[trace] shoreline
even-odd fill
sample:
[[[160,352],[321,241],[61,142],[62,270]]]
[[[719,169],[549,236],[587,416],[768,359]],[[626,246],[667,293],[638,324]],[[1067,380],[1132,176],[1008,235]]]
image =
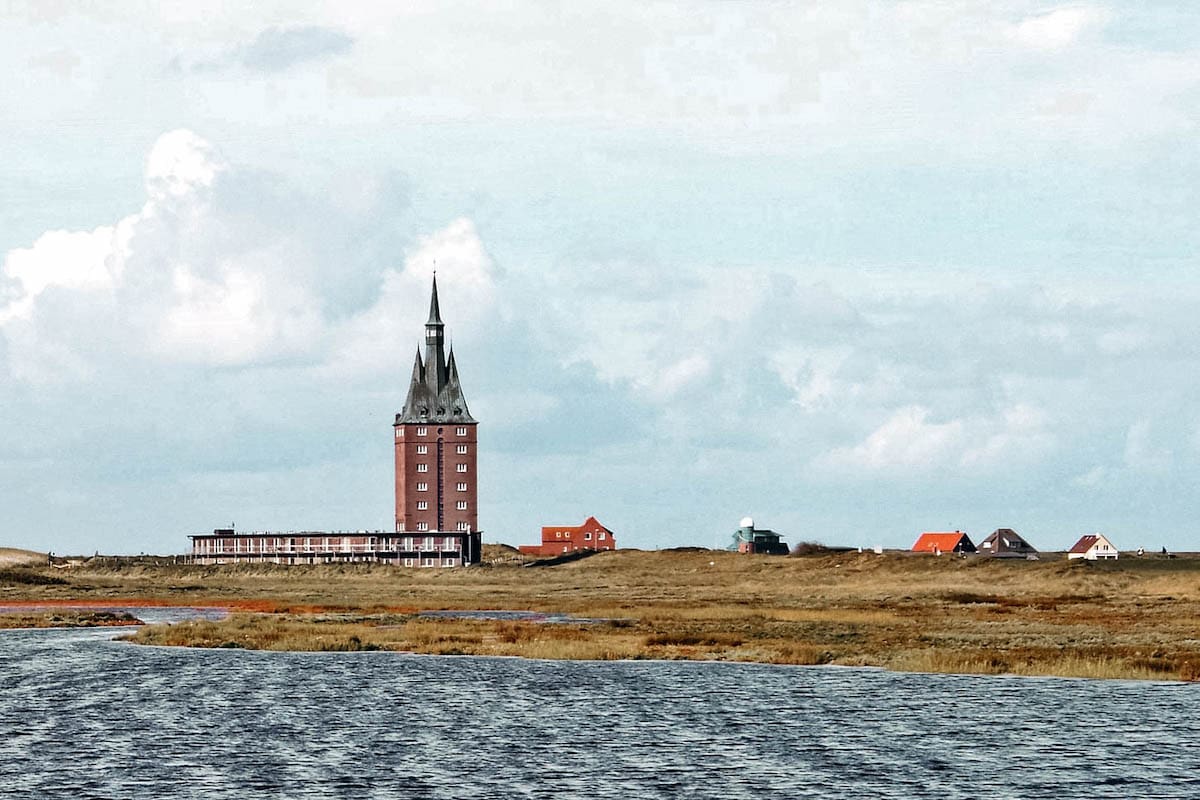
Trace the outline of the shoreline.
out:
[[[362,650],[580,660],[657,659],[871,667],[906,672],[1196,681],[1200,676],[1200,559],[1131,559],[1101,564],[1063,561],[1026,562],[849,553],[789,557],[749,556],[717,551],[616,551],[535,571],[504,563],[435,571],[357,564],[307,567],[111,564],[101,568],[47,571],[31,567],[0,587],[0,616],[23,609],[188,608],[229,610],[228,619],[142,627],[130,637],[138,643],[296,651]],[[483,609],[589,619],[587,623],[477,618]]]

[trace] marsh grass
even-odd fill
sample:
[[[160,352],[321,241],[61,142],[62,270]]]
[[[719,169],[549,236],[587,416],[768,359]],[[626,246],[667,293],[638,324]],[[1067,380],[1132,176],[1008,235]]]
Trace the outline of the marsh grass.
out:
[[[1200,559],[1130,560],[1100,565],[1048,560],[1034,562],[843,553],[771,558],[712,552],[615,552],[532,571],[513,562],[468,569],[418,570],[370,565],[330,565],[317,567],[136,565],[58,571],[66,585],[29,583],[0,588],[0,601],[80,598],[223,606],[239,612],[223,621],[147,627],[132,638],[144,643],[285,650],[383,650],[574,659],[639,658],[736,660],[791,664],[873,665],[903,670],[1196,680],[1200,667]],[[418,610],[527,609],[615,621],[589,625],[553,625],[528,622],[419,617]]]
[[[141,620],[126,612],[100,610],[94,611],[75,609],[62,609],[60,610],[44,610],[9,613],[0,613],[0,629],[27,628],[66,628],[122,626],[141,625]]]

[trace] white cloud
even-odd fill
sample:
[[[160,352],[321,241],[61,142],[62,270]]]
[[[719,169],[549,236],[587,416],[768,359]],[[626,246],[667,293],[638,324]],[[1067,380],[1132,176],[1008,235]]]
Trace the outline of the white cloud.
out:
[[[229,169],[207,141],[187,130],[174,130],[159,137],[147,157],[145,175],[146,202],[138,212],[90,232],[51,231],[38,238],[31,247],[10,252],[4,260],[4,275],[20,284],[22,290],[0,313],[0,323],[20,317],[28,323],[19,337],[9,333],[14,345],[10,357],[21,374],[46,376],[52,362],[72,363],[90,360],[83,354],[96,349],[95,332],[87,329],[98,321],[86,317],[104,306],[115,310],[102,336],[126,358],[139,356],[205,364],[236,364],[303,351],[311,347],[321,328],[319,303],[305,285],[303,273],[296,270],[297,254],[287,235],[258,228],[254,236],[236,233],[240,220],[214,200],[217,181]],[[47,300],[46,290],[54,286],[70,292]],[[23,359],[41,360],[39,365],[21,364]],[[64,327],[61,316],[76,318]]]
[[[401,272],[378,265],[378,293],[373,302],[356,313],[333,319],[326,311],[328,287],[344,266],[321,262],[330,238],[352,234],[321,228],[276,212],[280,189],[227,165],[208,141],[187,130],[163,133],[149,153],[145,174],[146,200],[139,211],[93,231],[49,231],[28,247],[8,252],[0,274],[8,288],[0,298],[0,330],[8,341],[9,369],[28,380],[76,379],[107,358],[175,364],[238,366],[284,359],[323,361],[331,354],[337,369],[377,370],[395,355],[384,353],[418,324],[431,271],[436,267],[444,290],[453,294],[458,305],[455,323],[466,323],[494,303],[493,265],[471,221],[463,217],[416,242]],[[328,207],[313,210],[315,224]]]
[[[81,64],[81,60],[78,54],[71,50],[63,48],[57,48],[29,57],[27,63],[32,68],[44,70],[61,78],[70,78],[74,72]]]
[[[837,448],[818,459],[817,465],[837,469],[876,471],[906,470],[927,471],[935,470],[954,462],[961,451],[964,434],[964,424],[958,420],[942,423],[928,422],[929,409],[918,406],[910,406],[898,410],[860,444],[847,448]]]
[[[426,320],[431,277],[436,269],[439,292],[444,308],[454,308],[448,321],[447,333],[451,343],[461,330],[478,339],[488,335],[479,322],[497,311],[495,265],[471,219],[458,218],[440,230],[422,237],[406,256],[403,268],[385,270],[377,299],[369,308],[347,320],[332,331],[331,356],[323,367],[324,371],[342,375],[371,373],[399,360],[408,366],[413,347],[422,340],[413,338]]]
[[[31,247],[10,251],[3,261],[3,275],[19,284],[19,289],[12,293],[5,306],[0,307],[0,324],[16,317],[28,318],[31,314],[37,297],[51,286],[79,290],[104,290],[113,287],[114,271],[119,271],[119,262],[126,256],[127,226],[103,226],[89,232],[48,231],[37,239]]]
[[[797,345],[784,345],[770,355],[770,363],[781,379],[794,394],[794,402],[805,411],[813,411],[830,408],[845,400],[857,391],[857,386],[842,380],[838,377],[839,370],[853,352],[850,347],[805,347]]]
[[[662,401],[670,398],[709,375],[711,367],[708,357],[700,353],[694,353],[664,367],[647,376],[636,381],[639,388],[656,399]]]
[[[1126,436],[1124,459],[1125,464],[1129,469],[1143,473],[1163,473],[1171,468],[1173,460],[1173,452],[1156,441],[1153,432],[1150,420],[1141,419],[1129,426]]]
[[[226,171],[228,167],[215,151],[210,143],[189,130],[180,129],[162,134],[156,141],[147,159],[145,173],[145,184],[147,193],[152,203],[164,203],[174,199],[194,197],[199,193],[212,187],[220,173]]]
[[[1144,349],[1151,341],[1151,335],[1140,325],[1127,325],[1117,329],[1105,331],[1096,338],[1096,346],[1101,353],[1112,356],[1123,356],[1130,355]]]
[[[1049,12],[1028,17],[1015,26],[1014,35],[1022,43],[1032,47],[1047,50],[1057,50],[1074,44],[1088,29],[1101,26],[1107,18],[1105,13],[1098,9],[1083,6],[1062,7]]]
[[[1112,477],[1111,470],[1101,465],[1098,465],[1093,467],[1086,472],[1076,476],[1071,481],[1072,485],[1086,489],[1095,489],[1103,486],[1110,482]]]
[[[837,447],[819,456],[813,463],[820,468],[831,468],[850,473],[890,473],[898,475],[945,472],[962,472],[976,474],[999,472],[1016,465],[1027,466],[1041,461],[1054,447],[1055,437],[1049,432],[1047,415],[1040,410],[1026,405],[1016,405],[993,417],[977,416],[940,422],[930,422],[930,409],[920,406],[911,406],[899,409],[860,443],[851,447]]]
[[[990,432],[983,431],[984,443],[969,448],[962,454],[960,462],[964,467],[983,469],[1001,467],[1008,463],[1027,464],[1035,463],[1045,457],[1054,447],[1056,439],[1050,429],[1048,415],[1042,410],[1028,405],[1020,404],[1005,410],[999,420],[984,426],[993,428]]]

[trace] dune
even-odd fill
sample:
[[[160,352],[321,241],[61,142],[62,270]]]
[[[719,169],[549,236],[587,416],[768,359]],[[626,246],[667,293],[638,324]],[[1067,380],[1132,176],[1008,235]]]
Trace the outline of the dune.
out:
[[[5,567],[32,564],[44,564],[48,561],[46,554],[28,550],[0,547],[0,567]]]

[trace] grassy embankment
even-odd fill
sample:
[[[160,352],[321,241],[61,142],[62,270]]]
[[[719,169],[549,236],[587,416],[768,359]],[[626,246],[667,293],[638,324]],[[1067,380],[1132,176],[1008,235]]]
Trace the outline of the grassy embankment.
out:
[[[530,569],[511,564],[439,571],[352,565],[313,567],[232,566],[224,567],[118,565],[53,571],[28,568],[22,574],[56,579],[48,583],[0,581],[0,603],[74,602],[227,606],[236,611],[227,621],[144,627],[130,638],[140,643],[287,650],[384,650],[576,659],[662,658],[877,666],[896,670],[1190,680],[1200,679],[1200,559],[1127,559],[1114,563],[1000,561],[851,553],[802,557],[756,557],[717,552],[657,552],[617,551],[554,567]],[[417,611],[440,609],[528,609],[612,620],[596,624],[565,625],[419,617]]]

